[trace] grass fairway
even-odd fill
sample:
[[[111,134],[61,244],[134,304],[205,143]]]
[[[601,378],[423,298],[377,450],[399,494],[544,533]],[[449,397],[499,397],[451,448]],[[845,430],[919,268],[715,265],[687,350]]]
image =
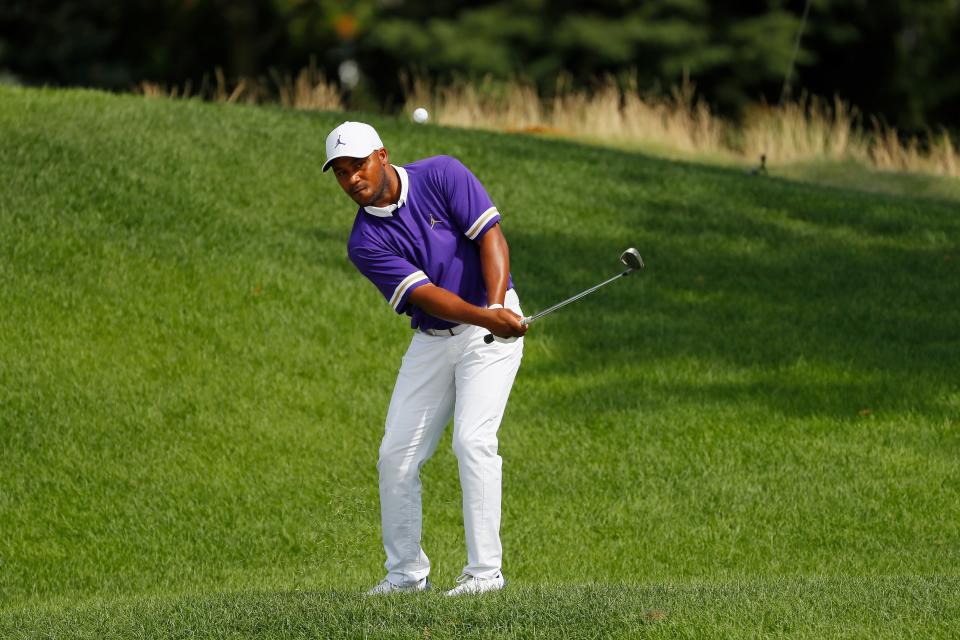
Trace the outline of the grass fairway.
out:
[[[354,210],[331,176],[320,173],[325,135],[343,116],[111,95],[94,92],[0,89],[0,637],[344,637],[450,638],[471,637],[957,637],[960,626],[960,207],[954,200],[858,193],[567,143],[374,119],[395,163],[444,152],[458,156],[482,179],[503,214],[518,291],[529,314],[616,273],[621,250],[637,245],[648,268],[533,326],[503,428],[505,592],[450,603],[438,594],[371,601],[357,595],[383,577],[375,462],[389,395],[410,331],[344,255]],[[465,562],[458,480],[449,433],[424,472],[424,541],[437,587],[449,587]]]

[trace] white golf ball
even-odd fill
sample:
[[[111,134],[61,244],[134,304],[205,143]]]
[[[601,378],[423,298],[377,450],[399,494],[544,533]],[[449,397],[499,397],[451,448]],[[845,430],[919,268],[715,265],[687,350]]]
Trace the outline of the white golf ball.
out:
[[[415,109],[413,113],[413,120],[417,123],[424,123],[428,121],[429,115],[425,108],[420,107]]]

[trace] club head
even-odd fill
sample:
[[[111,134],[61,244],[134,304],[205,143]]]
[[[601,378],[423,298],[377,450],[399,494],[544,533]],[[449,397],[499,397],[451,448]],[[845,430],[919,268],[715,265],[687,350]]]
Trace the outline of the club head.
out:
[[[644,268],[644,263],[639,253],[636,248],[629,248],[624,251],[620,258],[621,262],[631,270],[640,270]]]

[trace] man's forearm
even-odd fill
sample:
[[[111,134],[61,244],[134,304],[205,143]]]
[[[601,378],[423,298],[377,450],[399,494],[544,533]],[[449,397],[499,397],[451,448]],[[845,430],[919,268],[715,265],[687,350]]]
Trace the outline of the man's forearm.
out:
[[[509,279],[509,251],[507,243],[499,224],[495,224],[481,239],[479,244],[482,275],[487,290],[488,304],[503,304]]]
[[[410,295],[410,302],[432,316],[460,324],[462,323],[485,326],[487,310],[468,303],[457,295],[447,290],[432,284],[426,284],[415,289]]]
[[[509,309],[498,309],[492,310],[470,304],[452,292],[429,283],[418,287],[410,293],[410,303],[419,307],[429,315],[459,324],[470,324],[482,327],[494,334],[502,337],[521,336],[525,334],[527,327],[521,324],[521,317]]]

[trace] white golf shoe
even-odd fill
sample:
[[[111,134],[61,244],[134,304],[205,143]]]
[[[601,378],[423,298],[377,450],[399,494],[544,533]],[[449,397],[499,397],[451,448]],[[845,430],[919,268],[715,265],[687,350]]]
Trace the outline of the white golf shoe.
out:
[[[470,594],[476,594],[503,589],[506,584],[506,581],[501,572],[491,578],[480,578],[467,574],[463,574],[455,580],[459,585],[445,594],[448,596],[456,596]]]
[[[367,591],[365,595],[369,596],[382,595],[393,593],[406,593],[423,592],[428,591],[431,587],[430,580],[426,577],[417,582],[406,585],[396,585],[385,578],[374,587]]]

